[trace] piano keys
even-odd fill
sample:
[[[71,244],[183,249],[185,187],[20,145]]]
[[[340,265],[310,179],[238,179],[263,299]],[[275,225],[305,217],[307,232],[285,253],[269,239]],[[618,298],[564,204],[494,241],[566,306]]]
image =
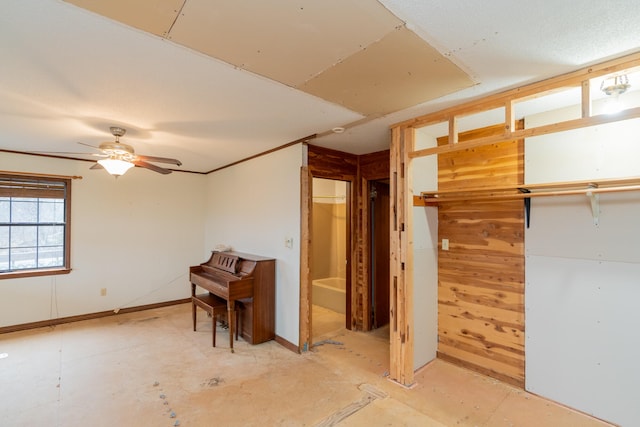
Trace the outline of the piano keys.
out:
[[[258,344],[275,338],[275,259],[243,253],[212,251],[210,258],[206,262],[189,268],[192,296],[196,295],[197,286],[227,301],[227,307],[229,328],[230,348],[233,353],[233,337],[236,326],[234,311],[238,307],[240,320],[240,335],[251,344]]]

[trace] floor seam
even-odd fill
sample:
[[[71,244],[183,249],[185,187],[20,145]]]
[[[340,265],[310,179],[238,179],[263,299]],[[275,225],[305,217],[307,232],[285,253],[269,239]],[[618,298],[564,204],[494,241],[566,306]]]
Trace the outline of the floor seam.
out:
[[[489,424],[488,425],[489,422],[496,413],[501,406],[507,399],[511,394],[513,391],[509,390],[505,395],[501,401],[496,405],[494,411],[493,411],[488,415],[486,419],[482,424],[482,426],[488,426]]]

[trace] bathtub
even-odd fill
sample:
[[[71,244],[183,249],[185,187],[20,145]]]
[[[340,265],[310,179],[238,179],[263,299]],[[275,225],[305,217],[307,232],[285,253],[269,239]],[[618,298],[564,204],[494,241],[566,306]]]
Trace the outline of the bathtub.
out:
[[[312,281],[312,300],[313,304],[321,306],[339,313],[345,314],[346,298],[346,278],[330,277],[329,278],[317,279]]]

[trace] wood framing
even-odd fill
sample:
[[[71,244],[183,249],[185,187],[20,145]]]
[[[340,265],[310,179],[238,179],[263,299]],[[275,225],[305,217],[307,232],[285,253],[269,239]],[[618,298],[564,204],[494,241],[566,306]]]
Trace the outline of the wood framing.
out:
[[[538,97],[545,93],[568,87],[581,87],[584,81],[609,74],[623,72],[633,68],[640,67],[640,53],[636,53],[610,61],[584,68],[576,71],[528,85],[506,91],[477,100],[471,101],[436,112],[418,117],[392,125],[392,127],[417,128],[443,122],[448,122],[454,115],[459,117],[503,107],[507,104],[517,100],[521,101]],[[519,138],[524,135],[505,135],[505,140]],[[619,121],[615,116],[611,121]],[[595,124],[585,124],[590,127]]]
[[[570,73],[473,101],[393,125],[392,127],[417,128],[443,122],[449,122],[449,145],[409,152],[409,157],[413,158],[469,148],[516,139],[519,139],[627,120],[640,117],[640,107],[628,109],[614,115],[604,115],[592,116],[591,100],[589,95],[590,79],[623,72],[640,67],[640,53],[637,53]],[[581,87],[581,95],[582,118],[525,129],[517,130],[512,127],[514,102],[527,100],[570,87]],[[504,132],[500,135],[480,137],[466,141],[462,144],[455,143],[457,139],[456,118],[491,110],[498,108],[505,108]]]
[[[391,206],[390,237],[390,378],[406,387],[414,383],[413,354],[413,336],[414,330],[413,307],[413,246],[410,240],[412,233],[412,209],[406,197],[412,193],[410,179],[412,172],[410,163],[407,153],[413,149],[414,141],[413,129],[399,127],[392,130],[390,169],[391,180],[390,195]]]
[[[356,284],[353,288],[353,297],[361,300],[362,319],[353,327],[358,330],[368,331],[372,329],[371,314],[373,308],[371,304],[371,288],[370,283],[371,275],[375,270],[371,264],[371,255],[372,246],[369,234],[371,228],[370,219],[369,188],[372,181],[389,179],[389,171],[390,155],[388,150],[358,156],[358,180],[359,184],[358,195],[358,212],[356,216],[356,261],[357,277]]]
[[[480,146],[490,151],[510,142],[537,136],[621,121],[640,118],[640,107],[631,108],[614,115],[593,115],[592,102],[590,95],[591,79],[638,69],[640,65],[640,52],[560,76],[490,96],[396,124],[391,127],[391,186],[392,200],[391,253],[392,307],[390,377],[405,386],[413,382],[413,364],[412,260],[413,248],[409,237],[412,227],[411,213],[413,206],[437,205],[445,217],[439,215],[439,221],[450,221],[447,233],[458,233],[463,245],[473,250],[474,246],[486,248],[490,253],[472,253],[467,260],[476,266],[474,272],[459,266],[461,258],[449,252],[443,263],[439,262],[439,288],[439,306],[450,325],[439,325],[439,356],[521,386],[524,382],[524,350],[523,344],[524,324],[524,268],[522,258],[523,236],[521,216],[524,210],[520,199],[533,196],[521,194],[522,181],[498,181],[490,179],[485,183],[467,182],[461,186],[445,186],[415,197],[411,184],[412,160],[423,156],[447,154],[468,163],[467,155],[474,156]],[[514,103],[539,97],[566,88],[580,88],[580,118],[524,129],[516,127]],[[504,109],[504,120],[497,133],[473,135],[463,139],[458,128],[458,118],[498,109]],[[418,127],[447,123],[448,133],[444,145],[415,151],[413,135]],[[611,191],[630,191],[639,188],[636,178],[621,179],[625,184],[606,186],[599,182],[585,188],[565,188],[563,194],[590,194]],[[477,178],[494,176],[493,172],[481,169],[482,160],[480,152]],[[567,183],[547,183],[548,196],[560,191],[556,186]],[[475,303],[486,301],[483,311],[475,311],[465,304]],[[495,230],[473,229],[472,224],[483,222]],[[473,204],[468,204],[470,192],[480,190]],[[447,267],[451,274],[441,276],[440,268]],[[498,268],[504,268],[506,276],[497,277]],[[467,281],[476,283],[477,288],[467,287]],[[497,199],[487,202],[486,193]],[[486,260],[495,256],[495,266]],[[501,253],[506,247],[512,254]],[[521,176],[519,170],[510,176]],[[491,247],[491,243],[499,242],[498,246]],[[455,329],[457,337],[450,336]]]
[[[559,132],[572,130],[636,118],[640,118],[640,107],[621,112],[615,115],[601,115],[571,120],[559,123],[555,123],[517,131],[503,133],[499,135],[482,137],[467,141],[463,143],[452,144],[410,152],[408,157],[413,158],[479,147],[490,144],[494,144],[516,139],[539,136]]]
[[[357,299],[362,309],[362,315],[361,319],[355,319],[357,324],[357,328],[361,330],[367,331],[371,329],[371,316],[367,314],[371,312],[371,296],[369,286],[366,286],[371,274],[371,265],[369,256],[371,249],[370,241],[367,237],[370,226],[369,220],[370,216],[368,198],[368,180],[362,177],[359,172],[358,187],[356,225],[356,251],[355,255],[356,265],[356,281],[357,285],[353,288],[352,298]]]

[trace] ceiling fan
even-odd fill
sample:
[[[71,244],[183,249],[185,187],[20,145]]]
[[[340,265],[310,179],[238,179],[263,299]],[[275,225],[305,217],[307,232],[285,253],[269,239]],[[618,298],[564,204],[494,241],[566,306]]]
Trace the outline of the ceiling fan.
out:
[[[97,147],[83,143],[79,143],[101,151],[101,154],[93,154],[105,158],[100,160],[89,169],[100,169],[104,168],[109,173],[117,177],[123,175],[129,169],[134,166],[138,166],[144,168],[163,174],[168,174],[173,171],[148,162],[153,162],[171,164],[179,166],[183,164],[179,160],[170,158],[159,157],[140,155],[135,154],[134,147],[122,143],[118,140],[127,132],[125,128],[113,126],[109,129],[116,140],[112,142],[103,142]]]
[[[108,142],[104,142],[97,146],[80,142],[77,143],[101,151],[98,153],[64,152],[56,152],[34,151],[29,153],[44,155],[52,155],[55,157],[62,155],[78,155],[98,157],[103,158],[97,161],[90,169],[105,169],[108,173],[117,177],[123,175],[128,170],[134,166],[138,166],[144,168],[163,174],[170,174],[172,170],[148,162],[166,163],[181,166],[182,162],[177,159],[142,155],[136,155],[133,146],[119,142],[119,138],[126,133],[126,129],[121,127],[111,126],[110,130],[116,141]]]

